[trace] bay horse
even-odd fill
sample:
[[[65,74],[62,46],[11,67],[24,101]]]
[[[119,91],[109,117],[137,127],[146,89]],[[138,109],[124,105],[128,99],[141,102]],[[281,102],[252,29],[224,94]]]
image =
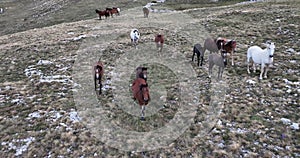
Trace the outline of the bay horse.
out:
[[[160,32],[159,34],[157,34],[154,40],[156,44],[157,50],[160,50],[158,51],[162,52],[164,42],[164,38],[162,34],[161,36]]]
[[[148,18],[150,10],[149,9],[147,6],[144,6],[142,10],[143,10],[144,18]]]
[[[106,20],[108,16],[109,17],[110,14],[107,10],[101,11],[97,9],[94,11],[99,15],[99,19],[102,20],[101,17],[101,16],[105,16]]]
[[[111,8],[106,8],[106,12],[107,10],[111,16],[112,18],[113,16],[113,14],[119,15],[119,9],[115,7]]]
[[[137,101],[140,106],[141,112],[141,120],[145,120],[144,115],[145,117],[145,107],[148,103],[150,100],[150,95],[148,86],[147,81],[141,78],[137,78],[133,81],[132,86],[133,99]]]
[[[135,47],[136,48],[137,48],[137,44],[140,37],[140,34],[138,30],[136,29],[132,29],[130,33],[131,41]]]
[[[200,58],[201,56],[201,61],[200,66],[202,66],[204,58],[203,46],[202,48],[201,44],[197,43],[198,44],[195,44],[193,48],[193,52],[192,61],[194,61],[194,56],[196,53],[197,57],[197,62],[198,60],[197,65],[198,66],[199,66]]]
[[[136,68],[136,78],[141,78],[145,80],[146,82],[147,80],[147,68],[146,67],[142,67],[140,66]]]
[[[209,66],[209,78],[211,78],[212,73],[212,69],[214,65],[217,65],[219,67],[218,78],[219,79],[223,78],[222,77],[223,71],[227,64],[227,60],[226,55],[227,57],[227,52],[224,50],[222,50],[221,53],[221,55],[214,53],[210,54],[208,58]]]
[[[102,62],[98,61],[93,67],[94,69],[94,79],[95,91],[97,91],[97,82],[98,80],[99,90],[99,94],[103,93],[102,92],[102,79],[104,72],[104,67]]]
[[[257,46],[252,46],[248,48],[247,53],[247,71],[249,75],[250,73],[249,67],[250,59],[252,59],[253,63],[253,69],[254,73],[256,71],[255,64],[261,64],[261,71],[259,79],[261,80],[264,73],[264,78],[267,78],[267,72],[269,67],[270,66],[268,65],[273,63],[273,57],[275,49],[275,44],[273,43],[267,43],[267,48],[265,49],[263,49]],[[265,67],[266,65],[266,69],[264,69]]]

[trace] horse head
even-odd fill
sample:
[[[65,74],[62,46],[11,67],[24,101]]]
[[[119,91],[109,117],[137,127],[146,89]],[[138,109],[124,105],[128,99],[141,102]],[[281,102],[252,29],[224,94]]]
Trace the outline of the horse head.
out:
[[[270,59],[270,63],[274,62],[273,61],[273,58],[275,49],[275,45],[272,41],[270,44],[268,44],[267,50],[269,54],[268,54]]]
[[[149,104],[148,103],[150,99],[149,95],[149,91],[147,83],[144,83],[140,85],[140,90],[142,94],[143,100],[145,103],[145,104]]]

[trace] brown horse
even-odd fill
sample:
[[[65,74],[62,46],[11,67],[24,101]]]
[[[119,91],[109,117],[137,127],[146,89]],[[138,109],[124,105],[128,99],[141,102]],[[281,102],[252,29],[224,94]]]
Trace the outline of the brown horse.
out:
[[[97,82],[98,80],[99,90],[99,94],[103,93],[102,92],[102,79],[104,72],[104,67],[102,62],[98,61],[98,62],[94,64],[93,69],[94,67],[94,79],[95,91],[97,91]]]
[[[111,16],[112,18],[113,16],[113,14],[119,15],[119,9],[115,7],[111,8],[106,8],[106,12],[107,10]]]
[[[232,59],[232,65],[234,65],[233,58],[233,54],[235,51],[236,45],[236,41],[234,40],[229,40],[225,38],[220,37],[216,39],[208,38],[206,39],[204,43],[203,54],[207,48],[207,50],[211,51],[209,52],[213,52],[217,53],[220,49],[225,50],[228,54],[229,52]]]
[[[149,13],[150,11],[148,7],[146,6],[144,6],[143,9],[144,17],[147,18],[148,18]]]
[[[141,120],[144,120],[145,112],[145,107],[148,103],[150,101],[150,97],[148,85],[146,81],[147,80],[145,80],[141,78],[138,78],[134,80],[132,84],[132,91],[134,100],[137,100],[140,106],[141,110]]]
[[[94,11],[99,15],[99,19],[102,20],[101,17],[101,16],[105,16],[105,18],[109,17],[110,14],[107,10],[101,11],[97,9]]]
[[[235,40],[229,40],[225,41],[225,43],[223,44],[223,48],[226,52],[230,54],[231,58],[231,63],[233,67],[234,64],[233,57],[233,53],[237,51],[235,51],[236,47],[236,43],[237,44]]]
[[[160,32],[159,34],[157,34],[154,41],[155,41],[157,47],[157,51],[158,49],[161,53],[162,51],[164,42],[164,38],[162,34],[161,36]]]

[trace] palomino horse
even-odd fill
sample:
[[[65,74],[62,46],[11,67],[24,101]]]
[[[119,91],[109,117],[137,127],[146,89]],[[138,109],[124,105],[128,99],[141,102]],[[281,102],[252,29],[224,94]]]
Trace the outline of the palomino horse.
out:
[[[160,32],[159,34],[157,34],[154,41],[155,41],[157,49],[158,50],[161,52],[162,52],[164,42],[164,38],[162,34],[161,36]]]
[[[132,29],[130,33],[131,41],[136,48],[137,48],[137,44],[140,37],[140,34],[138,30],[136,29]]]
[[[263,50],[263,49],[257,46],[252,46],[248,49],[247,54],[247,68],[248,74],[250,74],[249,65],[250,59],[252,59],[253,63],[253,69],[254,73],[256,71],[255,64],[261,64],[261,71],[259,79],[261,80],[264,73],[264,78],[267,78],[267,73],[269,66],[268,64],[272,64],[273,62],[273,56],[275,49],[275,44],[273,43],[267,43],[267,48]],[[266,65],[266,69],[264,69],[265,67]]]
[[[214,53],[210,54],[208,58],[209,66],[209,77],[211,77],[212,71],[213,66],[215,65],[219,66],[218,79],[221,79],[222,78],[222,74],[224,69],[227,64],[227,60],[226,58],[227,52],[223,50],[222,49],[221,56],[218,54]]]
[[[148,18],[149,13],[150,11],[148,7],[146,6],[144,6],[143,9],[144,17],[147,18]]]
[[[203,60],[204,56],[203,47],[198,43],[194,45],[193,52],[192,61],[194,61],[194,55],[197,54],[197,61],[198,61],[197,65],[199,66],[200,58],[201,56],[201,62],[200,66],[202,66],[203,62],[204,58]]]
[[[95,91],[97,91],[97,82],[98,80],[99,90],[99,94],[103,93],[102,92],[102,82],[101,82],[104,72],[104,67],[102,62],[99,61],[93,66],[94,70],[94,77]]]
[[[105,16],[105,18],[109,17],[110,14],[107,10],[101,11],[97,9],[95,10],[98,15],[99,15],[99,19],[101,20],[101,16]]]
[[[146,81],[147,80],[145,80],[141,78],[138,78],[134,80],[132,84],[132,91],[134,100],[137,100],[139,105],[140,105],[141,113],[141,120],[145,120],[144,115],[145,117],[145,107],[148,103],[150,101],[150,97],[148,85]]]
[[[112,18],[113,16],[113,14],[119,15],[119,10],[121,9],[114,7],[112,8],[106,8],[106,12],[107,10],[110,14]]]
[[[140,67],[140,66],[136,68],[136,78],[141,78],[145,80],[146,82],[147,80],[147,68],[145,67]]]

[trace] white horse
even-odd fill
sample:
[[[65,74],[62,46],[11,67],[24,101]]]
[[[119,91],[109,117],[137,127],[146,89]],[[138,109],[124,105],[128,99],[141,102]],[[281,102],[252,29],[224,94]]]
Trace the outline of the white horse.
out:
[[[267,48],[263,50],[263,49],[257,46],[252,46],[248,49],[247,54],[247,70],[249,75],[250,73],[249,67],[250,59],[251,58],[253,62],[253,69],[254,73],[256,71],[255,64],[261,64],[261,71],[259,79],[262,79],[263,74],[264,74],[264,78],[267,78],[267,72],[269,67],[270,66],[268,65],[273,63],[273,56],[275,49],[275,44],[273,43],[267,43]],[[265,68],[266,65],[266,70]]]
[[[136,29],[132,29],[130,34],[131,40],[131,41],[136,48],[138,47],[136,47],[138,42],[138,41],[140,37],[140,34],[138,30]]]

